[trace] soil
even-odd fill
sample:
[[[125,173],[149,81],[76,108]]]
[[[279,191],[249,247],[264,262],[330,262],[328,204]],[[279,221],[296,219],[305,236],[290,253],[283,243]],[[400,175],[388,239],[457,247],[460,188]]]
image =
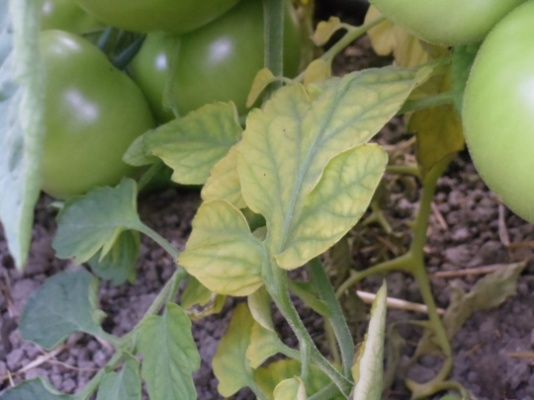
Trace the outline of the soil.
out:
[[[457,285],[468,291],[482,275],[460,274],[478,267],[527,260],[527,266],[520,277],[515,295],[496,308],[477,312],[468,319],[452,340],[454,363],[451,379],[458,381],[475,397],[481,400],[534,400],[534,230],[534,225],[525,222],[501,205],[497,197],[488,190],[475,171],[465,151],[458,156],[438,183],[425,253],[435,299],[439,307],[446,308],[450,302],[451,285]],[[43,195],[37,203],[31,250],[28,265],[23,274],[17,271],[8,252],[3,232],[0,228],[0,392],[20,381],[40,376],[50,381],[57,389],[71,394],[85,384],[108,359],[112,352],[108,345],[85,335],[75,335],[56,351],[47,353],[32,344],[21,341],[17,328],[17,322],[28,296],[48,277],[62,270],[80,268],[68,260],[56,260],[51,244],[55,229],[55,211],[50,197]],[[160,247],[143,237],[137,282],[116,287],[108,283],[102,283],[99,295],[101,308],[109,315],[104,324],[106,330],[119,336],[129,331],[139,319],[173,271],[173,261]],[[417,210],[419,188],[416,181],[408,179],[392,186],[392,191],[382,209],[395,233],[387,235],[380,226],[372,224],[356,228],[352,236],[359,238],[353,254],[354,265],[371,265],[384,258],[392,258],[406,249],[410,239],[409,223]],[[139,212],[143,221],[166,238],[177,248],[183,248],[190,231],[190,222],[200,201],[198,191],[172,188],[139,199]],[[219,339],[224,332],[236,300],[229,299],[221,313],[193,323],[193,334],[202,355],[202,366],[194,376],[199,400],[221,399],[217,391],[217,382],[211,371],[210,364]],[[406,368],[408,356],[422,333],[407,327],[400,331],[407,343],[392,387],[384,395],[385,399],[409,399],[409,392],[401,382],[406,377],[423,382],[433,377],[441,363],[439,357],[424,355],[416,365]],[[363,39],[347,49],[337,61],[335,71],[339,74],[356,67],[381,65],[390,61],[373,56],[367,41]],[[421,303],[419,291],[412,278],[399,272],[387,275],[390,296]],[[403,132],[402,121],[395,120],[388,126],[378,139],[398,146],[410,140]],[[321,319],[299,306],[306,324],[311,329],[318,344],[325,338]],[[389,321],[423,317],[409,312],[390,311]],[[370,277],[360,288],[371,291],[375,289],[383,277]],[[280,332],[287,343],[294,344],[294,339],[286,326],[279,322]],[[438,271],[459,272],[452,278],[433,276]],[[243,390],[234,399],[251,399],[254,395]],[[363,331],[366,326],[361,324],[358,330]]]

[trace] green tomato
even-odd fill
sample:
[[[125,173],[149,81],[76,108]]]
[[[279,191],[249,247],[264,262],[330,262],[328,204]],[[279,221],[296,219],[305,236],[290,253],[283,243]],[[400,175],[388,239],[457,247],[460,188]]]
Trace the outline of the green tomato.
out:
[[[179,37],[161,32],[155,32],[147,35],[140,50],[132,60],[128,68],[131,77],[138,85],[145,94],[154,114],[160,122],[166,122],[174,118],[172,111],[164,106],[163,102],[164,94],[168,79],[170,76],[170,68],[173,55],[177,54],[179,43]]]
[[[474,43],[483,39],[484,37],[499,20],[525,0],[370,0],[371,4],[375,6],[381,13],[409,31],[416,36],[430,43],[452,46],[462,44]]]
[[[534,1],[530,0],[508,15],[488,34],[476,56],[467,84],[464,96],[462,114],[466,141],[475,166],[487,185],[499,195],[504,203],[517,214],[528,221],[534,222],[534,54],[533,50],[534,26]]]
[[[239,0],[76,0],[79,5],[87,11],[106,23],[113,26],[126,30],[137,32],[163,31],[176,34],[180,34],[194,30],[214,20],[229,10],[239,2]]]
[[[95,186],[113,185],[119,182],[121,177],[133,174],[136,170],[123,162],[122,157],[128,147],[135,138],[153,127],[154,123],[148,104],[141,91],[126,74],[112,66],[104,54],[83,38],[63,31],[52,30],[41,32],[39,42],[42,59],[46,72],[45,102],[46,110],[44,123],[46,132],[42,168],[43,190],[54,197],[63,198],[84,193]]]
[[[263,18],[263,5],[261,0],[244,0],[221,18],[198,30],[182,37],[179,56],[174,66],[170,95],[173,108],[179,115],[183,115],[207,103],[232,100],[236,105],[240,114],[246,113],[246,100],[256,72],[264,66]],[[293,76],[298,72],[301,46],[299,25],[290,2],[286,2],[286,13],[284,29],[284,72],[286,76]]]
[[[99,30],[103,27],[102,23],[92,16],[88,14],[82,9],[72,0],[44,0],[42,6],[41,29],[48,30],[57,29],[77,34],[81,34]]]

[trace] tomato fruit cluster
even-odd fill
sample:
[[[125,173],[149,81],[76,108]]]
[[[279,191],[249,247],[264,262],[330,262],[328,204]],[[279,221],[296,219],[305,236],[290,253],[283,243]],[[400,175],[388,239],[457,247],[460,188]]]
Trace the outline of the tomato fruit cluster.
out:
[[[153,127],[154,121],[147,102],[142,92],[128,76],[114,67],[100,50],[84,39],[74,34],[56,30],[42,31],[39,44],[43,63],[47,72],[45,94],[46,111],[44,120],[46,133],[42,169],[42,186],[44,191],[58,198],[63,198],[83,193],[95,186],[116,184],[122,176],[131,175],[135,170],[122,161],[122,156],[133,140],[138,136]]]
[[[484,40],[477,54],[469,76],[464,95],[462,114],[466,141],[476,168],[489,187],[497,193],[508,207],[528,221],[534,222],[534,54],[533,50],[534,26],[534,1],[531,0],[517,8],[500,21]]]
[[[79,5],[88,12],[107,24],[129,31],[140,32],[163,31],[175,34],[182,34],[196,29],[218,18],[237,4],[239,0],[107,0],[75,0]]]
[[[416,36],[430,43],[453,46],[463,44],[473,43],[481,40],[499,20],[525,0],[395,0],[371,0],[371,4],[375,6],[381,13],[406,29]]]

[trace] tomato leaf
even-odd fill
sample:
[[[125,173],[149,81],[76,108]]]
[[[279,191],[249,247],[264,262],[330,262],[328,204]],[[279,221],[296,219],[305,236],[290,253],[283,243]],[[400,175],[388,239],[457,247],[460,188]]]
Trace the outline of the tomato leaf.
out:
[[[275,400],[307,400],[306,390],[304,385],[302,381],[297,377],[282,380],[275,388],[273,394]]]
[[[250,345],[247,347],[246,356],[249,363],[252,368],[257,368],[269,358],[279,353],[284,353],[286,346],[279,338],[276,332],[265,328],[255,321],[254,322],[250,334]]]
[[[203,184],[206,180],[213,165],[223,157],[238,140],[242,131],[237,118],[237,112],[233,103],[214,103],[202,107],[181,118],[172,121],[144,134],[133,143],[125,155],[125,161],[133,165],[139,166],[153,163],[155,157],[159,157],[170,167],[174,170],[171,179],[177,183],[186,184]]]
[[[237,168],[237,145],[234,145],[223,158],[220,159],[214,166],[202,190],[202,199],[206,201],[218,199],[226,201],[238,208],[245,208],[246,206],[242,197],[240,183]]]
[[[226,300],[226,296],[217,294],[211,291],[203,285],[193,276],[189,276],[187,283],[180,297],[180,305],[187,313],[193,321],[199,320],[209,315],[220,312]]]
[[[109,252],[102,258],[98,253],[91,257],[88,262],[93,272],[102,279],[112,281],[114,285],[119,285],[123,283],[127,280],[132,283],[136,281],[136,265],[140,248],[140,236],[138,231],[127,230],[120,233]]]
[[[139,372],[139,361],[131,355],[125,355],[126,360],[120,372],[116,372],[112,371],[105,373],[100,383],[96,400],[108,400],[112,399],[123,400],[141,400],[141,380]]]
[[[83,332],[100,337],[107,338],[107,334],[102,330],[100,323],[105,313],[96,308],[97,298],[98,280],[85,270],[81,269],[73,272],[65,271],[57,274],[48,279],[45,283],[32,294],[25,307],[21,317],[19,327],[22,338],[37,344],[46,349],[52,349],[58,346],[65,338],[76,332]]]
[[[216,377],[219,381],[218,390],[220,394],[226,397],[231,396],[244,387],[249,386],[253,379],[253,372],[246,357],[246,352],[251,340],[251,332],[254,321],[246,305],[241,302],[234,310],[227,331],[221,339],[218,347],[213,359],[213,371]]]
[[[327,249],[343,236],[354,224],[368,204],[385,166],[386,158],[381,150],[373,146],[362,146],[397,112],[413,89],[428,77],[430,69],[409,70],[392,67],[379,70],[368,70],[349,74],[342,78],[334,80],[335,84],[323,84],[312,99],[300,85],[287,86],[277,91],[262,110],[256,109],[249,114],[246,130],[238,147],[238,169],[244,199],[251,210],[264,216],[268,227],[269,251],[275,255],[280,266],[287,269],[296,268]],[[341,183],[331,177],[336,174],[343,174]],[[356,168],[357,174],[349,173],[349,168]],[[313,233],[309,229],[309,222],[313,220]],[[370,163],[359,162],[362,157]],[[321,181],[323,174],[330,176]],[[353,180],[347,176],[358,175]],[[337,225],[342,220],[342,226]]]
[[[275,332],[274,324],[272,319],[271,306],[271,298],[268,292],[265,288],[266,287],[262,287],[256,291],[248,296],[248,305],[251,313],[255,321],[259,324],[264,328],[273,332]]]
[[[44,89],[44,81],[38,49],[39,20],[41,11],[40,2],[25,0],[5,1],[0,3],[0,160],[0,218],[3,225],[10,253],[13,255],[17,268],[22,269],[26,262],[30,245],[33,219],[33,210],[40,192],[40,164],[44,131],[43,125],[44,105],[43,97]]]
[[[261,267],[266,261],[263,244],[251,233],[246,219],[240,211],[227,202],[218,200],[202,203],[192,223],[193,229],[185,249],[180,255],[178,261],[189,273],[197,278],[201,283],[214,292],[236,296],[245,296],[251,294],[262,285],[261,272]]]
[[[49,383],[41,379],[43,378],[38,378],[26,381],[25,381],[7,391],[1,396],[2,400],[37,400],[35,399],[44,400],[74,400],[76,397],[69,395],[60,393],[53,389]]]
[[[352,369],[355,384],[353,400],[381,400],[382,388],[384,341],[386,317],[387,305],[387,287],[385,282],[378,291],[371,310],[371,318],[368,330],[356,361]]]
[[[139,352],[143,355],[141,375],[146,382],[149,396],[153,399],[178,400],[197,399],[196,391],[191,374],[200,367],[200,357],[191,332],[191,323],[186,313],[176,304],[168,303],[163,316],[151,315],[141,323],[137,336],[137,344]]]
[[[338,17],[330,17],[328,21],[320,21],[317,25],[317,27],[313,35],[312,40],[316,46],[322,46],[326,44],[331,38],[334,33],[341,29],[345,27]]]
[[[58,216],[58,229],[52,244],[58,258],[67,258],[74,257],[78,263],[86,262],[99,252],[101,261],[110,252],[122,232],[127,229],[139,229],[142,225],[137,213],[136,204],[136,182],[130,179],[123,179],[119,185],[113,188],[109,187],[96,188],[84,196],[72,198],[67,201]]]

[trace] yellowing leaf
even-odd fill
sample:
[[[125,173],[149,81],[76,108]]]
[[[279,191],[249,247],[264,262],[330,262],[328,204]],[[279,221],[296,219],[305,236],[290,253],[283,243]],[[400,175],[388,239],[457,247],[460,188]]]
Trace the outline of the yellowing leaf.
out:
[[[297,376],[293,378],[287,379],[280,382],[276,387],[274,391],[274,400],[305,400],[308,398],[306,394],[306,390],[304,384]]]
[[[269,294],[266,289],[263,287],[252,293],[248,298],[248,304],[252,315],[256,322],[262,326],[266,329],[273,332],[275,331],[271,313],[271,298]]]
[[[287,253],[278,257],[284,268],[291,269],[299,266],[329,247],[351,227],[338,229],[336,219],[326,217],[331,213],[335,214],[339,211],[356,217],[355,209],[346,202],[346,194],[338,193],[341,203],[332,202],[325,211],[316,203],[331,190],[331,183],[326,182],[309,198],[310,194],[319,183],[326,167],[335,157],[368,141],[397,112],[413,89],[428,77],[431,69],[408,70],[401,68],[390,67],[377,70],[367,70],[346,75],[341,79],[335,79],[333,84],[321,84],[321,91],[316,91],[316,97],[310,98],[302,86],[298,85],[287,86],[277,91],[266,104],[264,110],[254,109],[249,115],[242,141],[238,147],[238,168],[244,200],[251,210],[264,216],[268,227],[267,246],[272,254]],[[320,236],[310,249],[296,243],[306,241],[307,226],[304,222],[320,216],[320,228],[314,231]],[[334,162],[330,168],[343,172],[343,167],[355,163],[352,151]],[[346,181],[339,188],[351,190],[351,198],[360,198],[353,190],[355,183]],[[375,164],[370,171],[357,173],[376,177],[377,168]]]
[[[201,193],[203,201],[218,200],[224,200],[238,208],[245,208],[246,206],[241,194],[241,189],[237,167],[237,145],[234,145],[223,158],[218,161],[211,170],[210,175],[203,188]]]
[[[331,65],[330,61],[319,59],[315,59],[309,64],[304,72],[303,80],[303,84],[307,86],[311,83],[321,81],[326,79],[331,76]]]
[[[317,25],[317,27],[313,35],[312,40],[316,46],[322,46],[328,42],[334,33],[343,28],[344,24],[340,20],[338,17],[331,16],[328,21],[320,21]]]
[[[227,397],[231,396],[242,388],[250,385],[253,380],[253,372],[246,357],[246,352],[250,342],[250,337],[252,326],[254,321],[246,305],[241,303],[234,309],[230,323],[227,331],[221,340],[213,359],[213,371],[219,382],[218,389],[221,395]]]
[[[382,388],[384,340],[387,305],[387,287],[385,282],[379,290],[373,304],[371,311],[371,318],[368,330],[356,361],[352,369],[355,384],[353,400],[381,400]]]
[[[366,144],[347,151],[335,157],[326,168],[320,182],[309,195],[301,209],[295,210],[292,223],[288,228],[289,233],[287,243],[282,252],[276,255],[276,259],[281,267],[289,269],[297,267],[306,261],[320,254],[344,236],[347,231],[359,220],[367,208],[380,181],[387,165],[387,154],[380,146],[372,144]]]
[[[154,157],[159,157],[174,171],[171,179],[175,182],[183,184],[203,184],[208,177],[209,172],[215,163],[225,156],[229,150],[239,139],[242,129],[239,124],[235,107],[232,103],[216,103],[206,105],[188,114],[184,117],[169,122],[139,137],[128,150],[125,156],[125,161],[133,165],[144,165],[154,163]]]
[[[256,369],[268,359],[276,354],[284,352],[285,346],[274,331],[266,329],[255,321],[251,330],[250,343],[246,352],[246,356],[252,368]]]
[[[217,293],[238,296],[247,296],[262,286],[261,270],[266,258],[262,244],[250,231],[247,221],[241,212],[229,203],[221,200],[215,200],[204,203],[199,209],[192,223],[193,227],[192,233],[187,243],[185,251],[181,253],[178,261],[190,274],[194,276],[207,288]]]
[[[268,85],[276,80],[276,78],[269,69],[265,68],[261,68],[256,74],[252,83],[250,91],[247,98],[246,105],[248,107],[252,107],[257,100]]]
[[[193,321],[199,320],[209,315],[220,312],[227,297],[213,292],[208,289],[197,280],[194,276],[190,276],[180,298],[180,304]]]
[[[396,46],[397,42],[394,31],[395,24],[390,20],[386,20],[372,28],[367,32],[372,46],[377,55],[386,56],[392,53]],[[377,19],[382,15],[372,4],[368,9],[364,22],[364,24]]]

